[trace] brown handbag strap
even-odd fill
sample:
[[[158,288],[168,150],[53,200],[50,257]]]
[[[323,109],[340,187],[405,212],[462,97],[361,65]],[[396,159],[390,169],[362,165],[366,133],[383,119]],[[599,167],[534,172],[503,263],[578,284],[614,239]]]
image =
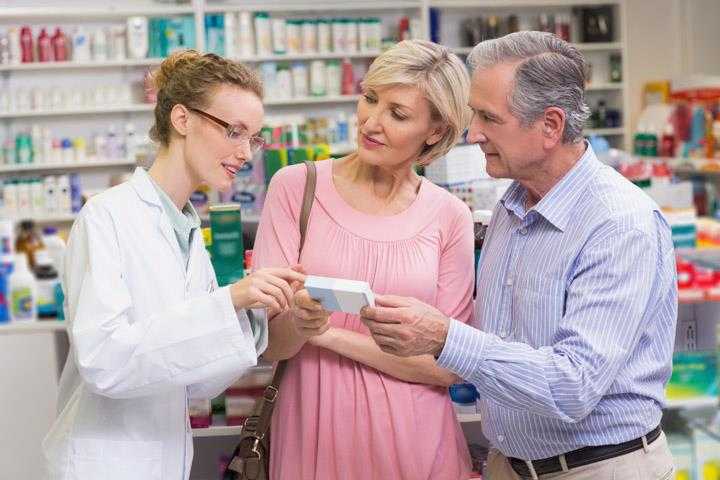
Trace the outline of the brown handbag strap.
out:
[[[256,404],[252,416],[247,418],[243,426],[241,442],[245,438],[250,436],[261,440],[265,437],[269,429],[276,399],[279,393],[279,387],[287,366],[287,360],[282,360],[277,363],[271,382],[265,389],[263,395]],[[300,234],[300,241],[298,255],[299,260],[304,246],[309,218],[314,200],[317,180],[317,170],[314,162],[306,161],[307,174],[299,222]]]

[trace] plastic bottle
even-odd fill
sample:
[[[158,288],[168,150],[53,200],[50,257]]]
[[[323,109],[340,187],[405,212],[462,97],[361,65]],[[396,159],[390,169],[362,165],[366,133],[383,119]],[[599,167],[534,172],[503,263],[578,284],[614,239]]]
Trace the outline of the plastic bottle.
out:
[[[72,213],[72,201],[70,187],[69,175],[60,175],[57,179],[57,189],[56,191],[58,212],[64,214]]]
[[[224,32],[224,48],[225,56],[229,58],[236,58],[238,55],[238,42],[237,33],[238,29],[237,22],[237,15],[233,12],[228,12],[224,14],[223,24]]]
[[[49,226],[43,228],[42,236],[41,238],[46,250],[50,257],[55,268],[60,276],[62,275],[64,263],[64,258],[66,250],[66,245],[64,241],[60,236],[57,227]]]
[[[13,258],[14,250],[13,246],[14,226],[12,222],[8,220],[0,220],[0,324],[10,322],[9,291],[9,277],[13,269]]]
[[[44,187],[43,183],[41,179],[35,179],[30,182],[31,201],[32,207],[32,211],[37,214],[41,214],[41,215],[45,213],[45,202]]]
[[[25,254],[19,253],[14,256],[14,263],[13,270],[9,278],[9,284],[10,314],[12,322],[33,321],[37,320],[37,283],[33,274],[28,265],[28,259]]]
[[[147,57],[149,46],[149,38],[148,21],[147,17],[136,16],[127,18],[127,53],[131,59],[141,59]]]
[[[47,33],[45,28],[42,28],[40,33],[38,37],[38,62],[48,62],[53,61],[54,56],[53,53],[51,38]]]
[[[300,98],[306,97],[309,95],[308,76],[308,72],[306,64],[303,62],[295,62],[292,66],[293,97]]]
[[[342,89],[341,93],[344,95],[352,95],[354,92],[354,76],[353,65],[349,59],[345,58],[342,63]]]
[[[27,256],[28,262],[31,268],[35,266],[35,252],[40,249],[44,248],[41,238],[38,235],[35,230],[35,222],[27,220],[20,223],[20,227],[18,236],[15,242],[15,250],[17,254],[21,253]]]
[[[256,12],[254,20],[255,25],[256,43],[256,52],[258,56],[270,55],[272,52],[273,41],[272,40],[271,24],[269,14],[265,12]]]
[[[666,157],[670,158],[675,156],[675,141],[674,130],[672,124],[668,124],[665,129],[663,134],[661,138],[661,142],[659,155],[662,157]]]
[[[302,26],[304,21],[293,19],[288,19],[285,26],[287,46],[286,50],[288,54],[299,54],[302,50]]]
[[[57,183],[56,177],[52,176],[45,176],[43,184],[44,188],[45,200],[45,209],[48,214],[54,213],[58,211]]]
[[[272,28],[273,50],[273,54],[283,54],[287,53],[287,43],[286,20],[281,18],[272,18]]]
[[[108,48],[109,44],[108,39],[108,31],[103,28],[97,28],[93,33],[91,39],[91,49],[93,61],[108,61]]]
[[[316,96],[325,96],[327,91],[326,82],[326,65],[324,61],[320,60],[315,60],[311,62],[310,78],[311,84],[311,95]]]
[[[91,59],[90,43],[88,35],[83,28],[84,27],[78,26],[75,31],[72,38],[72,50],[73,60],[79,62],[89,62]]]
[[[303,20],[301,24],[302,38],[302,51],[306,53],[313,53],[318,51],[318,21],[313,19]]]
[[[244,58],[253,56],[255,52],[255,42],[254,37],[252,15],[250,12],[245,11],[238,14],[239,40],[239,50],[240,56]]]
[[[10,27],[7,32],[8,40],[8,47],[10,55],[10,64],[17,64],[21,63],[22,59],[22,50],[20,36],[20,29],[16,27]]]
[[[319,19],[317,23],[318,41],[318,51],[321,53],[330,53],[332,49],[331,24],[329,20],[325,19]]]
[[[326,84],[327,95],[332,96],[338,96],[342,94],[342,72],[340,60],[329,60],[326,65],[327,85]]]
[[[359,40],[359,24],[357,19],[347,19],[345,24],[346,36],[346,50],[349,52],[354,53],[359,50],[358,46]]]
[[[332,52],[344,52],[346,45],[346,32],[345,28],[344,19],[340,18],[336,18],[332,20],[331,28],[332,32]]]
[[[69,59],[68,50],[68,45],[67,40],[65,35],[62,31],[60,27],[57,27],[51,41],[53,52],[53,56],[55,61],[66,61]]]
[[[10,52],[9,39],[8,35],[4,34],[0,34],[0,64],[11,64]]]
[[[36,252],[36,264],[34,271],[37,283],[37,294],[36,298],[37,308],[37,316],[40,318],[56,318],[57,312],[55,301],[55,293],[56,287],[59,282],[59,276],[51,257],[47,250],[42,249]]]
[[[34,61],[34,45],[32,32],[30,26],[23,26],[20,33],[21,59],[22,63],[30,63]]]

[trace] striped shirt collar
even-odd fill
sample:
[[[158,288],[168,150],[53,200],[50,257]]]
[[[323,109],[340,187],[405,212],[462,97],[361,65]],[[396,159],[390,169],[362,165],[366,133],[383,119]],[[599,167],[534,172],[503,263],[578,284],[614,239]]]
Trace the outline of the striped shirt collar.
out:
[[[600,168],[600,164],[590,144],[586,142],[586,150],[578,161],[570,170],[530,211],[535,211],[560,231],[564,231],[579,197],[587,184],[593,177],[596,171]],[[514,213],[519,219],[524,219],[527,214],[525,207],[528,191],[518,181],[514,181],[503,196],[500,201],[509,213]]]

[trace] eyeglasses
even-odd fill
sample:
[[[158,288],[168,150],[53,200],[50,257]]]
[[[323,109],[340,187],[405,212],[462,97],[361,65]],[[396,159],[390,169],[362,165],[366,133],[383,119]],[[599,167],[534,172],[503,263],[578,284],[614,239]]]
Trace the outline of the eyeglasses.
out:
[[[264,139],[257,135],[249,135],[245,129],[237,125],[233,125],[206,112],[192,107],[186,107],[191,111],[200,115],[224,128],[226,133],[226,138],[233,144],[238,145],[247,141],[253,154],[259,151],[264,147],[265,143]]]

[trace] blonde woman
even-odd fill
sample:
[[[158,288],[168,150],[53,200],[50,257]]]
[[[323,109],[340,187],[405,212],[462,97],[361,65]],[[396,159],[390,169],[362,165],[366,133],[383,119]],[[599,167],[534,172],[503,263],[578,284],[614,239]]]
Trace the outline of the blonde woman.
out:
[[[451,149],[466,126],[469,80],[464,64],[444,47],[425,41],[403,41],[374,60],[363,82],[363,94],[357,108],[359,150],[340,160],[319,162],[316,194],[300,263],[311,274],[368,281],[375,292],[417,296],[451,316],[466,322],[470,318],[473,281],[473,243],[471,213],[461,201],[416,174],[413,165],[427,164]],[[456,480],[469,477],[470,465],[466,443],[448,397],[447,386],[456,381],[453,374],[438,367],[431,356],[402,358],[380,351],[357,315],[326,312],[301,289],[294,296],[294,307],[270,319],[270,339],[265,359],[290,359],[273,419],[270,475],[273,480],[356,479]],[[284,267],[298,262],[299,234],[298,222],[307,169],[303,165],[284,168],[272,179],[257,236],[254,258],[258,267]]]
[[[72,347],[60,381],[59,416],[44,443],[49,478],[63,480],[189,479],[193,453],[187,410],[188,398],[213,398],[256,361],[266,344],[266,326],[261,309],[253,316],[245,310],[252,307],[286,308],[294,295],[289,282],[304,280],[304,276],[288,268],[261,270],[227,287],[219,288],[199,231],[200,221],[188,198],[202,182],[222,191],[229,188],[236,172],[263,144],[257,133],[263,124],[262,87],[256,75],[240,64],[209,54],[187,51],[174,54],[163,61],[153,78],[159,93],[151,135],[161,147],[149,173],[139,167],[129,181],[92,198],[83,209],[70,234],[63,287],[67,299],[65,310]]]

